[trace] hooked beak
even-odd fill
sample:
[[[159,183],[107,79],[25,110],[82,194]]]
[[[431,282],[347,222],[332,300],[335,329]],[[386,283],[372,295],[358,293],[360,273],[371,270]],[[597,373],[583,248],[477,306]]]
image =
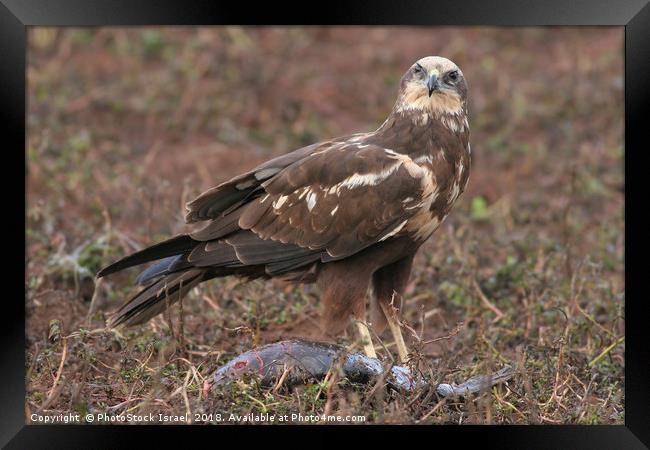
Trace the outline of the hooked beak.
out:
[[[436,74],[431,74],[428,78],[426,84],[428,89],[429,97],[431,97],[433,91],[437,89],[439,87],[438,83],[438,79]]]

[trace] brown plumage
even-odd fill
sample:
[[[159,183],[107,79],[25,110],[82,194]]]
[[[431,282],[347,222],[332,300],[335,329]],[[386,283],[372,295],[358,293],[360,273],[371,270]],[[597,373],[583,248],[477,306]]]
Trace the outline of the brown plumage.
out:
[[[364,320],[366,294],[370,285],[374,293],[372,323],[381,332],[389,318],[386,308],[395,293],[401,295],[405,288],[416,251],[441,223],[466,185],[470,168],[469,128],[467,118],[467,87],[461,71],[454,63],[442,57],[427,57],[418,61],[402,77],[397,101],[386,121],[374,132],[347,136],[311,145],[271,160],[204,193],[187,205],[186,222],[207,222],[204,228],[191,234],[178,236],[126,257],[100,271],[99,277],[136,265],[157,261],[140,275],[139,282],[147,286],[109,317],[109,325],[142,323],[162,311],[199,283],[215,277],[234,275],[252,279],[277,277],[296,282],[318,282],[322,290],[324,329],[333,335],[345,328],[351,317]]]

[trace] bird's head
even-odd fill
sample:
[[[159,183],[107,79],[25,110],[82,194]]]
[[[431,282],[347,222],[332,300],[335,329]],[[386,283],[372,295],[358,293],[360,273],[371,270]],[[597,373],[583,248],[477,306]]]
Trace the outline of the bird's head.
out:
[[[467,96],[467,85],[461,69],[453,62],[443,57],[435,56],[427,56],[414,63],[401,78],[399,96],[395,106],[396,111],[405,111],[412,110],[425,113],[458,115],[465,111],[465,107]]]

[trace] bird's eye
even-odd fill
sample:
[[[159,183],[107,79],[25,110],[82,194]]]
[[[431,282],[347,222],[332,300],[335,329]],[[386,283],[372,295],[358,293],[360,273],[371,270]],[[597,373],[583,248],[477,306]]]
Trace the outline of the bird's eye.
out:
[[[457,81],[458,77],[458,73],[457,71],[453,71],[448,74],[448,79],[452,81],[453,82]]]
[[[417,73],[421,73],[423,72],[423,68],[418,63],[414,68],[414,72]]]

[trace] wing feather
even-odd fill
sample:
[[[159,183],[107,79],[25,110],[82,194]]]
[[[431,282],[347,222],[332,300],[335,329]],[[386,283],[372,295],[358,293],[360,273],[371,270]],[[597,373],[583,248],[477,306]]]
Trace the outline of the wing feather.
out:
[[[286,167],[304,158],[321,146],[328,143],[318,143],[294,151],[270,160],[262,164],[254,169],[208,190],[186,205],[187,212],[184,220],[188,223],[192,223],[216,218],[239,207],[252,195],[263,192],[259,188],[262,183],[274,176]]]
[[[415,214],[414,205],[421,201],[428,183],[434,183],[431,172],[416,164],[409,158],[378,146],[355,143],[338,142],[306,157],[297,163],[286,167],[261,185],[267,194],[253,200],[245,206],[239,221],[240,228],[251,230],[262,239],[297,245],[301,247],[327,252],[326,260],[337,259],[349,256],[401,230],[394,230]]]
[[[332,140],[310,145],[272,159],[258,166],[252,170],[210,189],[200,195],[186,205],[187,212],[185,219],[187,223],[192,223],[216,218],[229,213],[244,204],[253,197],[263,193],[261,187],[263,183],[271,179],[286,168],[293,165],[311,155],[328,149],[341,143],[358,142],[371,134],[369,133],[358,133],[353,135],[343,136]]]
[[[435,183],[431,172],[416,164],[408,157],[377,145],[365,143],[361,134],[347,139],[343,138],[306,147],[274,159],[203,194],[188,204],[187,222],[210,219],[206,227],[191,234],[192,238],[206,243],[197,245],[186,258],[188,262],[198,267],[237,267],[261,264],[269,274],[293,269],[320,260],[324,262],[344,258],[401,232],[406,222],[417,212],[416,205],[422,202],[427,183]]]

